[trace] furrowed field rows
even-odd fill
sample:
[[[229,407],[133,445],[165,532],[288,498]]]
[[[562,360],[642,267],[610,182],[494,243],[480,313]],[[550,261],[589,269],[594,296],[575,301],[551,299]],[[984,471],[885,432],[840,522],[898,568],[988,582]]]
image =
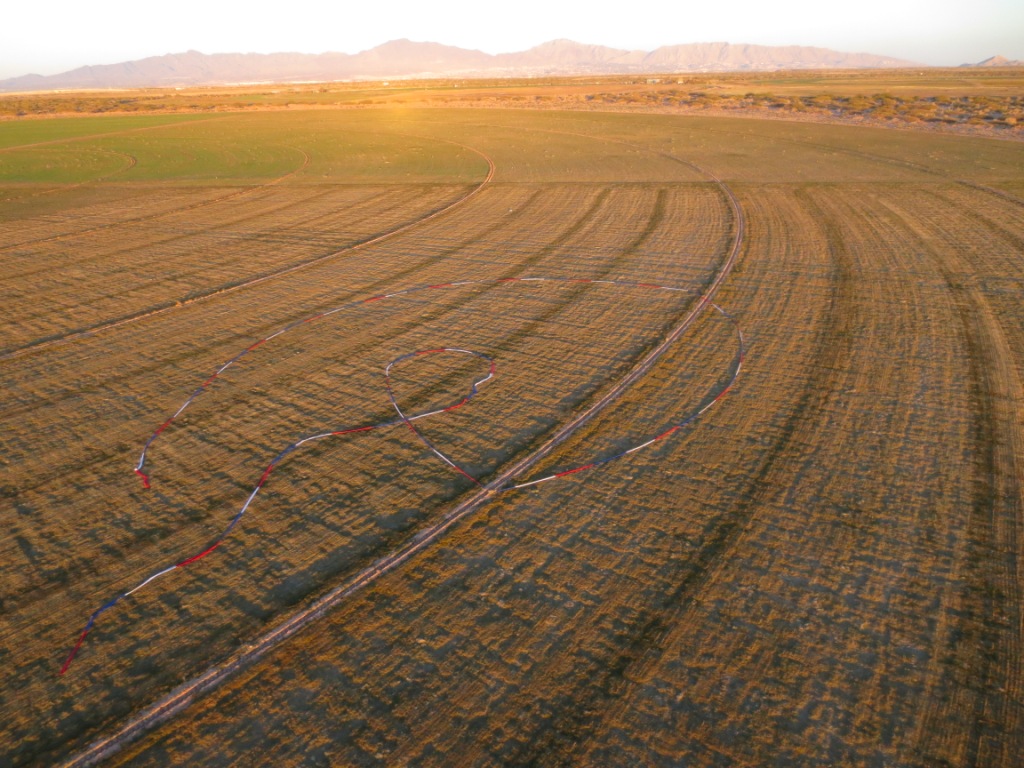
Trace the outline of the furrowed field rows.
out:
[[[944,218],[935,216],[935,194],[921,194],[886,205],[919,240],[918,247],[931,256],[951,295],[970,354],[971,398],[975,411],[973,458],[974,466],[974,494],[965,546],[966,564],[958,575],[962,586],[953,598],[948,633],[930,699],[934,702],[916,736],[926,757],[954,762],[999,763],[1024,749],[1024,706],[1024,671],[1021,666],[1021,595],[1024,579],[1019,543],[1024,540],[1024,392],[1021,385],[1022,326],[1017,302],[1007,302],[1007,292],[1015,282],[1019,299],[1022,280],[1019,271],[1021,248],[1021,209],[1011,207],[993,222],[989,206],[967,205],[970,196],[957,189],[942,206],[950,211]],[[938,724],[954,721],[971,736],[965,740],[951,739]],[[1003,728],[1016,738],[1006,744]],[[989,275],[1002,277],[990,283]]]
[[[0,341],[11,349],[184,301],[342,249],[433,213],[465,195],[465,187],[368,189],[275,188],[261,194],[262,201],[236,199],[226,211],[219,205],[203,211],[208,221],[193,218],[186,228],[169,217],[140,226],[118,228],[116,249],[108,253],[110,234],[105,230],[83,238],[64,238],[40,253],[36,249],[22,258],[9,253],[13,268],[10,278],[3,281],[0,294],[19,322]],[[63,308],[59,314],[52,311],[54,305]],[[210,260],[210,252],[215,251],[219,258]]]
[[[556,763],[559,752],[600,722],[592,720],[620,683],[621,667],[628,660],[635,634],[652,621],[700,542],[702,529],[715,518],[713,491],[734,491],[714,464],[722,434],[715,418],[682,443],[609,470],[559,485],[547,485],[497,502],[484,520],[468,526],[412,572],[387,580],[378,593],[341,610],[322,634],[298,640],[261,679],[248,675],[218,700],[218,710],[204,713],[204,721],[231,751],[245,747],[220,726],[231,716],[252,722],[240,709],[261,701],[277,723],[292,718],[290,704],[273,697],[274,680],[320,708],[309,728],[313,751],[326,749],[340,763],[370,763],[383,751],[394,759],[445,763],[454,758],[524,763],[547,754]],[[650,374],[657,379],[694,376],[698,394],[731,362],[732,348],[712,321],[695,330],[698,354],[686,354],[689,344]],[[809,221],[797,219],[764,260],[779,270],[785,250],[816,250]],[[213,742],[190,731],[185,739],[165,736],[145,757],[205,755]],[[679,408],[680,390],[670,385],[648,389],[664,412]],[[796,328],[821,308],[817,301],[789,304]],[[799,375],[803,351],[789,365],[777,367],[776,376]],[[340,734],[339,727],[352,730],[344,748],[327,745]],[[784,402],[793,396],[788,388],[772,388]],[[274,757],[293,759],[287,744]],[[729,433],[741,429],[742,419],[724,427]],[[397,629],[382,636],[381,629],[398,620]],[[742,458],[748,446],[740,444],[731,453]],[[756,216],[751,222],[752,235],[761,232]],[[596,446],[602,441],[588,435],[583,440]],[[792,334],[795,352],[802,334]],[[349,709],[363,713],[350,720]]]
[[[33,185],[21,190],[0,183],[0,201],[4,202],[0,216],[0,226],[4,233],[4,246],[0,246],[0,256],[33,242],[40,242],[68,234],[81,234],[100,227],[110,228],[126,221],[125,212],[151,205],[148,215],[155,217],[176,210],[198,207],[232,196],[251,193],[253,187],[225,189],[211,186],[118,183],[110,181],[100,184],[90,184],[48,189]],[[27,225],[24,230],[18,226],[22,221]],[[44,235],[41,241],[35,236]],[[22,197],[11,197],[17,193]]]
[[[70,467],[85,468],[95,454],[92,446],[65,433],[62,424],[73,424],[80,400],[76,397],[69,401],[61,398],[58,392],[53,390],[31,397],[30,401],[37,404],[22,411],[22,415],[42,422],[51,421],[51,425],[40,435],[34,435],[29,441],[18,443],[12,441],[4,446],[10,459],[10,479],[17,483],[20,474],[23,487],[30,485],[45,488],[60,476],[47,468],[55,466],[63,467],[62,474]],[[125,368],[115,365],[105,373],[99,375],[95,381],[77,382],[92,387],[100,387],[110,390],[116,389],[120,383],[139,377],[140,351],[143,358],[147,357],[148,350],[140,350],[129,347],[120,357],[109,346],[105,352],[105,359],[109,361],[123,360]],[[281,352],[294,371],[285,371],[282,375],[286,377],[278,388],[268,386],[262,390],[273,395],[277,392],[286,392],[288,398],[294,397],[293,384],[296,379],[301,380],[307,366],[297,365],[294,361],[296,350],[290,347],[284,347]],[[428,305],[421,313],[412,307],[407,314],[400,317],[399,321],[402,326],[417,326],[429,321],[430,317],[439,317],[443,327],[443,314],[435,305]],[[117,437],[117,424],[126,422],[123,414],[115,409],[108,415],[90,414],[90,420],[110,421],[109,430],[104,428],[105,442]],[[186,381],[194,379],[197,375],[196,366],[202,371],[202,357],[198,361],[190,350],[177,353],[185,357],[185,364],[180,371],[181,380]],[[376,333],[365,339],[360,328],[343,328],[346,339],[358,340],[358,347],[374,349],[378,346]],[[339,348],[345,341],[332,338],[331,345],[315,351],[334,359],[339,353]],[[593,268],[601,263],[591,255],[586,261],[579,262],[588,266],[588,271],[596,276]],[[364,396],[380,407],[379,393],[372,388]],[[214,359],[222,359],[231,353],[229,348],[214,353]],[[310,366],[313,370],[328,364],[329,360],[318,360]],[[442,307],[454,299],[457,306],[462,304],[462,299],[444,297]],[[70,447],[81,458],[75,458],[75,454],[68,455],[61,445]],[[583,271],[568,264],[562,265],[571,272]],[[161,380],[156,386],[163,387],[165,371],[160,368]],[[394,332],[390,327],[385,327],[382,338]],[[233,324],[234,320],[229,313],[225,318],[225,322]],[[45,415],[47,410],[57,413],[48,419]],[[438,279],[438,275],[427,273],[424,277]],[[633,233],[625,232],[624,238],[634,238]],[[268,301],[262,305],[268,310],[273,305]],[[215,335],[218,329],[210,328],[210,335]],[[141,393],[132,399],[138,405],[137,397],[145,396]],[[241,341],[236,340],[232,342],[236,348]],[[207,367],[215,367],[216,363],[211,361]],[[129,425],[133,431],[139,428],[134,425]],[[653,196],[647,194],[649,205]],[[333,398],[327,398],[327,402],[333,402]],[[450,274],[444,276],[451,280]],[[239,396],[237,391],[232,396]],[[271,356],[275,353],[268,350]]]
[[[1024,319],[1017,310],[1024,287],[1024,276],[1020,272],[1021,255],[1024,251],[1024,206],[992,197],[976,190],[951,188],[916,194],[911,197],[916,218],[908,219],[908,212],[890,204],[904,225],[915,230],[929,248],[944,248],[956,256],[950,262],[951,277],[967,286],[979,289],[994,315],[998,317],[1004,334],[1013,351],[1011,361],[1016,364],[1019,378],[1024,379]],[[963,232],[974,233],[973,239],[963,238]]]
[[[81,422],[80,397],[22,390],[24,415],[46,426],[29,442],[10,445],[9,476],[25,490],[23,511],[54,504],[53,485],[63,485],[92,531],[87,542],[71,533],[81,524],[69,519],[60,533],[31,532],[19,517],[16,542],[21,554],[54,551],[53,564],[69,560],[52,549],[63,539],[78,538],[75,562],[68,571],[34,569],[36,575],[49,574],[43,582],[19,584],[18,568],[5,572],[5,605],[25,607],[15,625],[36,630],[45,621],[57,638],[76,617],[60,612],[60,605],[79,607],[83,596],[111,590],[109,572],[98,573],[73,587],[79,599],[69,600],[62,583],[97,558],[117,557],[117,580],[130,580],[157,559],[196,546],[209,536],[232,493],[242,488],[283,443],[342,418],[355,423],[388,415],[378,380],[384,357],[457,337],[463,345],[479,344],[500,358],[502,392],[477,423],[499,436],[464,446],[470,466],[488,472],[589,394],[662,327],[665,318],[693,300],[690,294],[667,300],[639,295],[632,311],[594,289],[564,287],[557,291],[489,285],[436,297],[407,298],[386,314],[341,316],[333,327],[317,328],[245,364],[236,380],[198,402],[168,450],[154,453],[156,509],[114,457],[140,438],[141,399],[173,401],[167,389],[168,376],[188,383],[255,337],[238,331],[239,321],[259,320],[258,334],[297,316],[342,303],[354,290],[338,291],[341,265],[322,265],[260,288],[261,317],[242,315],[253,300],[241,294],[147,321],[147,334],[176,340],[170,348],[121,342],[117,334],[80,343],[103,348],[107,366],[75,384],[122,392],[128,381],[141,388],[103,413],[89,414],[91,424],[104,423],[104,459],[96,460],[96,444],[60,426]],[[707,271],[726,241],[727,225],[709,226],[722,210],[717,192],[692,185],[676,188],[629,185],[611,189],[585,185],[554,188],[495,187],[464,211],[463,241],[431,242],[435,225],[379,246],[361,258],[359,294],[415,273],[420,282],[554,272],[602,277],[646,261],[641,272],[686,284]],[[266,529],[256,528],[262,562],[238,580],[238,564],[222,563],[236,584],[223,598],[210,593],[190,620],[142,643],[165,642],[179,654],[209,654],[211,642],[229,652],[234,641],[297,599],[365,559],[464,488],[422,459],[420,449],[395,435],[367,441],[342,441],[346,477],[338,475],[339,452],[312,450],[293,480],[285,466],[277,491],[268,488],[267,506],[310,507],[299,517],[265,518]],[[562,362],[578,381],[571,395],[549,391],[541,371]],[[418,469],[387,484],[368,481],[378,475],[383,461]],[[669,238],[691,246],[693,255],[645,250],[646,243],[666,247]],[[163,496],[163,489],[183,477],[195,477],[183,496]],[[16,361],[23,371],[11,380],[28,381],[26,371],[45,362],[29,357]],[[132,507],[143,502],[144,516],[103,513],[103,509]],[[603,338],[597,350],[573,353],[581,338]],[[489,210],[514,214],[497,229]],[[341,502],[354,517],[325,514]],[[621,317],[635,317],[635,321],[612,333]],[[213,636],[197,635],[197,625],[211,625]],[[459,377],[449,387],[461,393],[465,379]],[[203,578],[194,588],[206,593],[210,582]],[[343,537],[324,549],[324,536]],[[17,632],[5,636],[12,653]],[[385,518],[365,513],[380,506]],[[310,297],[297,307],[295,294]],[[144,616],[155,609],[140,603]],[[526,411],[537,416],[522,424]],[[332,477],[323,487],[316,477]]]
[[[213,187],[187,187],[169,188],[156,184],[140,193],[138,185],[117,184],[112,183],[84,190],[77,186],[74,194],[60,189],[61,197],[40,202],[52,203],[55,210],[29,211],[13,206],[4,206],[0,228],[3,239],[2,253],[9,253],[36,243],[67,236],[74,236],[101,228],[107,229],[146,218],[156,218],[177,211],[202,207],[227,196],[251,191],[234,189],[229,192]],[[39,197],[46,194],[45,190],[39,192]]]
[[[721,299],[756,331],[739,406],[714,414],[709,425],[665,450],[682,462],[675,472],[645,454],[625,469],[499,501],[489,516],[377,591],[338,613],[330,626],[281,650],[277,662],[231,684],[192,715],[204,728],[166,731],[130,757],[142,765],[246,750],[253,742],[239,723],[279,728],[301,716],[308,741],[274,743],[273,759],[287,763],[317,753],[343,763],[369,764],[381,759],[443,764],[457,758],[501,762],[652,764],[791,761],[916,763],[964,756],[898,734],[948,734],[929,722],[919,703],[961,666],[943,650],[964,607],[956,608],[972,529],[968,517],[976,482],[960,470],[975,439],[966,361],[971,351],[939,268],[916,251],[914,234],[885,220],[885,206],[862,191],[760,189],[743,191],[751,246]],[[963,750],[982,682],[960,681],[961,700],[944,716],[962,724],[953,740]],[[1000,715],[981,743],[1011,745],[1005,710]],[[984,754],[999,765],[1016,753]],[[882,202],[907,199],[895,189]]]
[[[289,188],[290,198],[270,186],[242,189],[192,188],[164,200],[159,187],[154,187],[141,194],[137,188],[132,206],[121,202],[112,210],[94,213],[75,227],[77,216],[66,221],[50,216],[38,221],[37,238],[14,244],[5,249],[31,266],[29,247],[56,240],[63,240],[64,247],[77,247],[100,251],[92,258],[131,249],[133,240],[153,246],[166,238],[169,229],[175,234],[186,228],[194,233],[204,226],[229,227],[259,219],[266,215],[288,210],[289,205],[300,205],[304,202],[299,190]],[[330,191],[306,188],[306,198],[311,200]],[[27,222],[17,222],[17,230],[24,231]],[[64,224],[69,231],[52,232]],[[142,240],[148,235],[155,238],[154,242]]]
[[[219,297],[214,308],[184,307],[160,319],[152,338],[170,340],[161,344],[139,344],[135,337],[100,336],[79,349],[67,349],[68,364],[76,368],[76,382],[42,375],[51,364],[44,359],[19,362],[26,375],[10,376],[7,402],[13,414],[23,415],[42,404],[57,404],[81,388],[102,388],[111,382],[128,381],[155,365],[182,365],[173,372],[158,375],[191,381],[231,357],[236,350],[292,321],[337,305],[357,295],[380,293],[401,286],[447,282],[472,277],[509,277],[529,270],[582,277],[599,277],[598,268],[613,257],[620,266],[612,277],[637,276],[646,280],[667,279],[681,284],[700,283],[710,273],[705,253],[720,248],[726,234],[720,206],[716,193],[700,187],[687,187],[662,199],[664,225],[674,227],[682,252],[644,250],[626,257],[600,234],[619,230],[629,240],[644,234],[628,228],[630,219],[620,219],[618,206],[657,202],[658,192],[626,187],[613,194],[591,187],[542,187],[498,186],[476,199],[470,212],[452,221],[462,236],[453,239],[443,223],[423,225],[414,238],[402,238],[373,248],[380,258],[340,259],[319,264],[279,282],[260,285],[260,313],[251,312],[252,299],[244,293]],[[98,369],[86,363],[99,349],[118,364],[115,370]],[[646,238],[653,245],[667,245],[661,234]],[[572,229],[581,230],[574,240],[565,239]],[[531,221],[535,225],[524,229],[523,221]]]
[[[984,641],[976,623],[994,621],[978,607],[957,604],[959,593],[987,571],[968,554],[980,532],[973,512],[978,482],[960,468],[976,449],[967,360],[973,352],[958,321],[956,301],[942,282],[942,270],[917,249],[914,234],[885,221],[881,206],[855,189],[845,194],[816,192],[805,198],[831,237],[845,299],[832,302],[831,319],[843,333],[832,341],[840,351],[821,356],[826,392],[812,395],[823,419],[803,409],[768,476],[770,491],[758,500],[763,511],[747,523],[733,553],[702,584],[701,594],[666,638],[660,659],[631,682],[633,691],[608,726],[612,737],[586,751],[588,761],[625,750],[632,761],[713,763],[720,754],[753,764],[775,759],[819,763],[970,764],[971,722],[984,730],[972,738],[991,748],[982,764],[1010,764],[1019,730],[1005,710],[992,719],[976,719],[976,698],[994,690],[977,664],[986,654],[963,645]],[[653,745],[629,738],[655,719],[669,719],[684,736]],[[930,275],[931,280],[876,279],[875,266],[887,260]],[[938,692],[945,677],[961,675],[956,699]],[[950,702],[935,720],[921,701]],[[710,684],[708,670],[722,671],[730,685]],[[997,653],[1004,665],[1020,657],[1012,647]],[[806,435],[807,427],[827,433],[827,441]],[[962,650],[959,662],[948,656],[951,642]],[[990,694],[1012,708],[1013,695]],[[1011,621],[1005,637],[1019,637]]]
[[[168,575],[102,616],[66,677],[54,674],[89,612],[154,571],[203,550],[241,506],[270,459],[300,436],[392,420],[382,368],[405,353],[453,346],[493,357],[497,372],[465,407],[416,423],[422,434],[478,479],[496,476],[585,409],[687,315],[722,265],[738,226],[726,193],[684,161],[726,174],[747,219],[740,258],[715,298],[741,325],[749,348],[738,387],[695,424],[626,459],[491,499],[472,516],[119,754],[117,765],[202,764],[253,758],[268,764],[932,765],[1012,765],[1021,751],[1022,364],[1024,328],[1019,302],[1024,208],[983,188],[1012,188],[1023,153],[1001,142],[771,122],[547,113],[432,110],[227,116],[196,126],[89,145],[140,157],[139,180],[161,174],[155,155],[212,183],[190,209],[177,184],[139,183],[137,205],[118,215],[112,184],[96,184],[97,208],[87,209],[81,187],[20,203],[0,245],[42,238],[11,264],[49,266],[39,300],[106,311],[152,288],[91,280],[92,269],[143,266],[201,291],[235,272],[295,263],[368,229],[378,217],[431,209],[411,193],[424,188],[456,197],[480,182],[483,153],[495,163],[494,179],[463,205],[383,241],[235,291],[3,361],[0,442],[5,537],[0,543],[0,658],[9,672],[0,700],[0,755],[17,766],[65,758],[359,572],[421,535],[472,494],[472,483],[446,467],[403,427],[337,437],[304,446],[281,463],[223,547],[194,567]],[[526,481],[618,453],[698,411],[738,364],[735,331],[725,318],[705,312],[632,388],[516,480]],[[443,353],[401,361],[392,371],[394,394],[409,413],[457,403],[486,372],[484,359]],[[246,355],[196,399],[147,452],[148,492],[130,472],[143,442],[222,362],[285,326],[357,299],[466,280],[494,282],[430,289],[351,307],[288,331]],[[223,169],[255,161],[261,146],[276,146],[234,198],[201,165],[237,142]],[[680,286],[678,293],[617,285],[495,281],[544,276]],[[89,251],[77,295],[61,251],[71,242]],[[294,168],[298,149],[312,161],[284,184],[260,187]],[[62,198],[81,229],[60,219]]]

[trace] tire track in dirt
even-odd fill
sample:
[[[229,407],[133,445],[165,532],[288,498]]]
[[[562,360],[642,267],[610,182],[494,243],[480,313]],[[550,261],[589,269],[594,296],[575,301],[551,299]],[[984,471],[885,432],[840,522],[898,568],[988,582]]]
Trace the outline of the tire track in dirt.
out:
[[[1010,376],[1012,357],[996,318],[988,309],[982,293],[974,286],[966,286],[944,268],[948,289],[954,297],[968,354],[972,399],[976,404],[974,497],[968,520],[967,574],[959,621],[951,639],[956,647],[949,649],[955,668],[945,672],[959,678],[962,660],[971,671],[970,680],[961,680],[976,696],[964,766],[1009,765],[1024,752],[1024,720],[1011,698],[1019,698],[1021,690],[1020,594],[1018,552],[1021,515],[1019,476],[1014,445],[1021,445],[1017,416],[1005,399],[1016,388],[1019,402],[1020,385]],[[941,732],[944,717],[923,728],[924,734]],[[1018,710],[1015,717],[1008,717],[1011,707]]]
[[[182,301],[169,301],[161,306],[109,322],[92,326],[69,333],[57,338],[18,347],[0,352],[0,360],[16,357],[97,333],[105,331],[169,312],[175,309],[204,301],[259,284],[300,270],[338,256],[351,253],[382,242],[439,217],[455,209],[474,197],[493,179],[495,168],[493,161],[488,155],[466,146],[487,162],[489,170],[482,182],[465,195],[455,201],[420,218],[338,250],[246,280],[224,287],[218,287]],[[462,146],[454,142],[446,142]]]
[[[133,717],[112,734],[95,742],[69,760],[67,766],[94,765],[172,717],[237,673],[265,656],[276,646],[319,619],[344,599],[411,559],[443,536],[462,520],[489,502],[498,488],[529,470],[599,413],[635,382],[645,375],[656,362],[689,328],[710,304],[714,295],[730,273],[744,244],[745,222],[739,202],[731,190],[717,177],[687,161],[664,153],[658,153],[697,170],[717,185],[733,215],[733,238],[727,254],[699,300],[680,323],[588,407],[576,415],[540,445],[531,448],[530,453],[499,473],[481,489],[473,493],[434,524],[420,531],[409,544],[381,559],[271,630],[234,657],[218,664],[177,688],[165,697]]]
[[[804,190],[793,192],[821,225],[829,244],[829,254],[833,269],[828,309],[814,337],[812,359],[817,361],[797,401],[741,497],[742,501],[710,523],[694,555],[683,567],[674,590],[650,611],[649,615],[607,667],[595,687],[603,699],[591,698],[587,707],[568,720],[552,726],[546,740],[532,743],[530,752],[522,756],[525,763],[537,763],[549,751],[554,751],[560,764],[586,764],[589,741],[604,722],[629,705],[627,692],[657,660],[674,628],[686,621],[686,614],[695,605],[703,589],[732,550],[759,506],[767,503],[786,487],[794,464],[801,460],[820,425],[819,417],[833,392],[829,373],[840,369],[852,353],[852,332],[857,323],[855,274],[837,224],[827,217]]]
[[[956,211],[958,215],[962,216],[986,229],[994,235],[1008,242],[1019,253],[1024,254],[1024,237],[1009,229],[999,222],[994,220],[983,212],[966,206],[949,196],[937,190],[922,190],[922,194],[927,194],[940,203]],[[978,189],[972,185],[964,185],[974,189]]]
[[[985,192],[1018,205],[1024,206],[1024,199],[1007,191],[991,187],[977,182],[973,182],[965,180],[957,180],[958,184],[974,189]]]
[[[967,740],[956,763],[964,766],[1013,765],[1024,751],[1024,613],[1020,602],[1024,593],[1024,561],[1019,548],[1024,539],[1024,465],[1024,438],[1021,413],[1024,391],[1014,363],[1014,356],[999,320],[979,286],[975,266],[963,262],[956,252],[929,239],[923,225],[897,205],[886,204],[917,243],[916,251],[928,255],[942,275],[957,316],[959,331],[967,350],[968,380],[974,409],[972,503],[967,515],[967,539],[959,576],[963,585],[955,608],[949,609],[943,647],[933,660],[926,708],[915,735],[914,756],[928,764],[952,764],[947,737],[950,722],[957,722],[966,697],[973,697]],[[993,223],[973,210],[958,209],[958,214],[993,230]]]
[[[663,187],[659,192],[645,226],[616,259],[606,266],[597,279],[605,278],[640,249],[653,236],[664,219],[666,191]],[[532,765],[541,763],[540,758],[557,753],[557,748],[551,740],[545,741],[542,736],[530,743],[537,748],[528,753],[512,754],[504,756],[510,764]],[[555,305],[507,340],[499,349],[505,349],[516,339],[526,337],[572,306],[572,300]],[[684,307],[679,313],[667,319],[660,333],[662,339],[694,311],[693,305]],[[528,456],[533,446],[542,445],[550,436],[550,432],[536,436],[523,452]],[[654,343],[638,352],[624,365],[634,365],[653,349]],[[567,291],[577,297],[583,291],[594,289],[584,284]],[[591,401],[598,400],[605,393],[600,388],[590,397]],[[441,710],[434,717],[442,722],[448,715],[447,710]],[[550,721],[547,726],[551,736],[556,736],[556,725]],[[388,758],[400,762],[404,756],[392,753]],[[577,407],[585,407],[589,404],[585,402]]]

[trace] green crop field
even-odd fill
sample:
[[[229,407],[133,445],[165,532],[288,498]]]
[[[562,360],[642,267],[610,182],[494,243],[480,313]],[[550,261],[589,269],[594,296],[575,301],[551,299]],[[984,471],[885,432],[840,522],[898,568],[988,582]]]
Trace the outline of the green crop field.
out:
[[[1024,143],[863,127],[713,117],[400,107],[395,108],[93,117],[0,123],[0,379],[4,395],[0,421],[0,765],[61,764],[211,667],[242,657],[287,619],[436,529],[478,490],[402,425],[323,438],[287,454],[216,552],[156,580],[100,616],[65,676],[57,673],[93,611],[161,569],[202,552],[227,528],[279,452],[303,437],[395,421],[383,370],[404,354],[446,347],[493,358],[496,373],[465,406],[414,422],[424,437],[483,484],[502,476],[608,393],[715,289],[714,301],[738,323],[746,341],[742,372],[730,392],[697,420],[638,453],[520,490],[500,492],[288,639],[267,649],[173,717],[120,744],[111,764],[408,765],[1016,765],[1024,751],[1024,199]],[[648,370],[588,422],[509,481],[523,483],[606,459],[684,422],[721,390],[738,364],[734,326],[708,307]],[[394,397],[409,414],[457,404],[489,370],[483,358],[447,353],[404,359],[390,371]],[[199,386],[201,393],[146,450],[147,489],[133,472],[144,444]]]

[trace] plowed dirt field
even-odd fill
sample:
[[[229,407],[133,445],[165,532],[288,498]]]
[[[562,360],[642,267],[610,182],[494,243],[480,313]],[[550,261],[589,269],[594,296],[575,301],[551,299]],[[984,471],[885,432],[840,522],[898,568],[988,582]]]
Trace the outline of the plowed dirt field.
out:
[[[16,124],[0,124],[0,522],[0,765],[58,764],[75,758],[181,684],[234,657],[317,598],[414,541],[477,490],[403,426],[331,437],[288,455],[216,553],[153,582],[100,617],[65,676],[57,673],[92,611],[162,568],[199,553],[225,529],[275,455],[301,437],[395,420],[382,371],[403,354],[446,347],[486,354],[497,372],[465,406],[415,423],[429,441],[486,485],[603,397],[717,286],[714,301],[736,319],[748,343],[741,377],[716,407],[668,438],[621,460],[493,497],[438,538],[162,724],[117,744],[113,765],[779,765],[1016,766],[1024,752],[1024,199],[1024,146],[1008,142],[835,126],[704,118],[424,109],[44,121],[35,140]],[[709,310],[615,401],[515,479],[524,482],[604,459],[659,434],[704,406],[737,365],[736,331]],[[456,404],[487,371],[481,357],[435,355],[403,362],[392,372],[395,396],[409,414]],[[225,362],[281,329],[343,306],[254,348],[210,384],[147,450],[148,490],[133,472],[145,441]],[[445,285],[368,303],[363,300],[430,285]]]

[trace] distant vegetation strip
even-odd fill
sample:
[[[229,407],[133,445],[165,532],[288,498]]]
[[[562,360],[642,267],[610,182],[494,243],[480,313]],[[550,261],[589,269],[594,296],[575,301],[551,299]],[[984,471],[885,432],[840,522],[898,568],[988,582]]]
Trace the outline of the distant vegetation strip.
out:
[[[88,92],[0,96],[0,119],[68,115],[194,113],[204,114],[275,109],[318,108],[338,109],[418,105],[548,109],[633,109],[671,113],[718,112],[785,117],[797,120],[831,120],[881,125],[983,129],[1003,137],[1024,137],[1024,97],[1019,92],[1019,72],[971,70],[969,83],[964,70],[937,70],[916,78],[904,71],[894,80],[890,73],[845,72],[843,82],[832,82],[828,73],[810,78],[806,72],[661,75],[652,77],[542,78],[526,80],[427,80],[396,83],[323,83],[314,85],[265,88],[148,89],[111,94]]]
[[[247,511],[275,469],[284,459],[303,446],[327,438],[379,430],[404,424],[444,463],[479,487],[494,492],[518,490],[602,466],[644,449],[671,436],[692,423],[722,399],[734,385],[741,372],[745,351],[742,331],[733,317],[705,297],[699,307],[710,306],[733,325],[737,339],[737,351],[734,365],[726,381],[702,400],[702,405],[680,421],[674,421],[648,440],[612,455],[595,458],[587,463],[563,469],[540,478],[518,483],[501,482],[488,485],[468,472],[439,449],[417,429],[413,422],[455,410],[467,404],[477,393],[479,386],[493,378],[496,372],[496,362],[489,356],[477,351],[448,347],[409,352],[386,365],[385,376],[387,395],[399,418],[384,422],[345,427],[303,437],[288,445],[271,460],[241,507],[221,533],[204,549],[188,557],[160,568],[132,588],[117,595],[93,612],[58,673],[65,674],[97,620],[121,601],[161,577],[198,561],[213,553],[228,537]],[[460,400],[441,408],[409,416],[405,414],[394,394],[391,384],[392,367],[406,360],[444,352],[474,356],[487,362],[489,367],[487,376],[474,382],[469,392]],[[599,285],[680,293],[688,292],[683,288],[632,281],[554,277],[515,277],[484,280],[470,280],[414,287],[355,300],[332,309],[297,321],[250,345],[218,368],[191,394],[177,410],[156,429],[144,444],[134,472],[141,478],[145,488],[151,488],[150,477],[144,472],[149,448],[198,398],[236,363],[265,345],[295,329],[345,311],[420,292],[477,285],[545,282],[572,285]]]
[[[1024,96],[1016,95],[1001,96],[991,95],[958,96],[954,95],[928,96],[879,93],[860,95],[778,95],[768,92],[749,92],[742,95],[677,89],[599,93],[586,96],[585,101],[591,104],[649,106],[672,108],[764,111],[780,115],[858,119],[899,124],[929,124],[987,126],[1009,130],[1024,125]]]

